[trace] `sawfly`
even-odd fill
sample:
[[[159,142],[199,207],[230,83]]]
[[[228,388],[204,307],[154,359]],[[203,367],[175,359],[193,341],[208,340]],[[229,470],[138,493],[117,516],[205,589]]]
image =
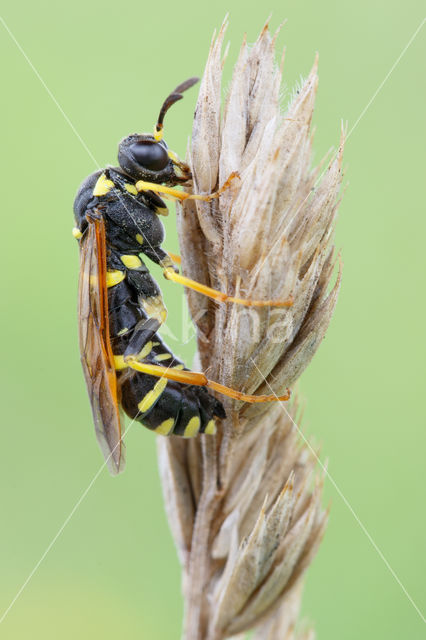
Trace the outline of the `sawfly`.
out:
[[[177,200],[194,199],[209,201],[219,196],[236,176],[231,175],[221,189],[212,194],[189,194],[175,187],[192,185],[190,167],[169,149],[163,138],[163,123],[165,114],[172,105],[183,97],[182,93],[195,84],[199,78],[191,78],[177,87],[166,99],[161,108],[153,134],[131,134],[120,142],[118,152],[118,166],[96,171],[82,182],[74,202],[75,227],[72,231],[80,246],[80,270],[78,306],[81,359],[91,405],[97,438],[111,472],[118,473],[124,467],[123,422],[122,412],[158,434],[193,437],[199,433],[212,434],[216,433],[216,420],[226,418],[223,404],[209,390],[248,402],[286,400],[289,396],[250,396],[207,379],[205,375],[187,370],[164,343],[158,332],[167,314],[158,285],[144,262],[146,258],[162,267],[165,277],[221,302],[255,306],[291,306],[292,299],[281,301],[255,301],[232,297],[180,275],[177,265],[179,258],[163,250],[164,229],[159,216],[167,214],[167,207],[161,196]]]

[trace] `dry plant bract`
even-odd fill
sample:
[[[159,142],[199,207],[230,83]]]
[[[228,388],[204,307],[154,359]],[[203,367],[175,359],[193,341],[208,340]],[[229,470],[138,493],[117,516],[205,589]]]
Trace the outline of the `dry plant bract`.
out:
[[[293,385],[313,356],[323,338],[335,306],[341,273],[332,284],[335,261],[331,245],[340,189],[343,141],[322,175],[319,168],[311,168],[311,123],[317,87],[317,59],[306,81],[299,88],[284,114],[280,106],[281,70],[275,62],[275,42],[266,25],[253,46],[243,42],[223,107],[221,103],[222,51],[226,22],[211,45],[196,108],[189,159],[193,174],[193,192],[210,193],[222,185],[233,171],[240,174],[218,201],[185,203],[178,213],[183,272],[187,276],[232,295],[258,300],[283,300],[292,295],[295,303],[289,308],[249,308],[234,304],[218,304],[195,292],[187,293],[190,310],[198,332],[198,365],[213,380],[250,394],[284,394],[287,386]],[[302,577],[316,551],[324,531],[327,516],[321,505],[322,479],[314,478],[315,456],[311,447],[302,446],[296,427],[300,417],[297,400],[288,403],[247,404],[220,397],[228,413],[215,436],[202,436],[188,441],[174,437],[158,439],[160,468],[168,517],[182,565],[185,614],[183,637],[187,640],[222,640],[254,628],[256,640],[271,640],[312,637],[310,633],[296,635],[295,628],[300,602]]]

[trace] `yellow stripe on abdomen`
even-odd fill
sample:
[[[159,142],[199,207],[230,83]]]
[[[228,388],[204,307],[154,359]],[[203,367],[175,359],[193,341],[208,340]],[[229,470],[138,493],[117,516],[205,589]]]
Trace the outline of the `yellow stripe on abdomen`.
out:
[[[163,435],[168,435],[172,429],[174,425],[174,418],[169,418],[164,421],[158,426],[154,429],[156,433]]]
[[[155,356],[155,360],[158,361],[163,361],[172,358],[172,355],[168,353],[163,353]]]
[[[160,396],[164,390],[167,384],[167,379],[163,377],[158,380],[155,384],[152,390],[150,390],[138,404],[138,408],[142,414],[146,412],[150,409]]]
[[[194,417],[190,419],[184,431],[183,437],[187,438],[194,437],[198,433],[200,426],[201,422],[199,417],[198,416],[194,416]]]
[[[213,419],[208,422],[204,432],[209,435],[214,435],[216,432],[216,424],[214,419]]]

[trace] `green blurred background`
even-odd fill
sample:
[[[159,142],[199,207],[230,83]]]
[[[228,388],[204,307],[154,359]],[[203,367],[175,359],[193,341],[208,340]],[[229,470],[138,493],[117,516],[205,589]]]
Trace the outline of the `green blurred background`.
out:
[[[288,18],[278,43],[287,46],[285,81],[289,90],[308,73],[317,50],[320,54],[320,84],[315,115],[315,160],[339,141],[341,118],[354,124],[423,19],[421,2],[374,2],[222,2],[83,2],[5,3],[2,16],[29,60],[0,24],[0,52],[3,63],[1,112],[2,248],[2,374],[0,615],[8,606],[99,469],[102,459],[96,443],[78,355],[76,313],[78,250],[71,235],[73,198],[80,181],[96,168],[87,148],[100,166],[115,162],[117,141],[130,132],[151,129],[163,98],[179,81],[202,72],[213,30],[230,10],[228,80],[244,31],[253,42],[271,10],[273,28]],[[425,605],[424,573],[425,343],[425,273],[424,138],[425,91],[420,71],[426,32],[421,30],[348,139],[345,157],[347,187],[338,222],[337,244],[344,249],[344,281],[339,303],[326,339],[300,385],[307,402],[304,430],[322,443],[322,460],[328,459],[331,476],[420,609]],[[115,480],[103,470],[0,627],[0,637],[9,639],[179,639],[182,614],[179,567],[163,511],[153,435],[136,424],[127,437],[127,470]],[[307,578],[303,613],[315,626],[320,640],[422,638],[424,630],[420,617],[329,480],[325,498],[332,501],[331,521],[324,542]],[[169,312],[170,346],[190,363],[195,348],[185,325],[184,298],[172,283],[163,283]],[[172,148],[184,155],[196,96],[194,89],[167,117],[167,140]],[[173,211],[167,222],[167,248],[178,252]],[[34,65],[64,112],[54,103],[27,60]]]

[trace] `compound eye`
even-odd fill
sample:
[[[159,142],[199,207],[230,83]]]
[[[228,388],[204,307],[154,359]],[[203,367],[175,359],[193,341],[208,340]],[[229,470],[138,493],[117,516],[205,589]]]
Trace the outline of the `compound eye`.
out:
[[[144,142],[143,141],[132,144],[129,149],[138,164],[147,169],[153,171],[161,171],[166,167],[169,161],[168,153],[164,147],[158,143]]]

